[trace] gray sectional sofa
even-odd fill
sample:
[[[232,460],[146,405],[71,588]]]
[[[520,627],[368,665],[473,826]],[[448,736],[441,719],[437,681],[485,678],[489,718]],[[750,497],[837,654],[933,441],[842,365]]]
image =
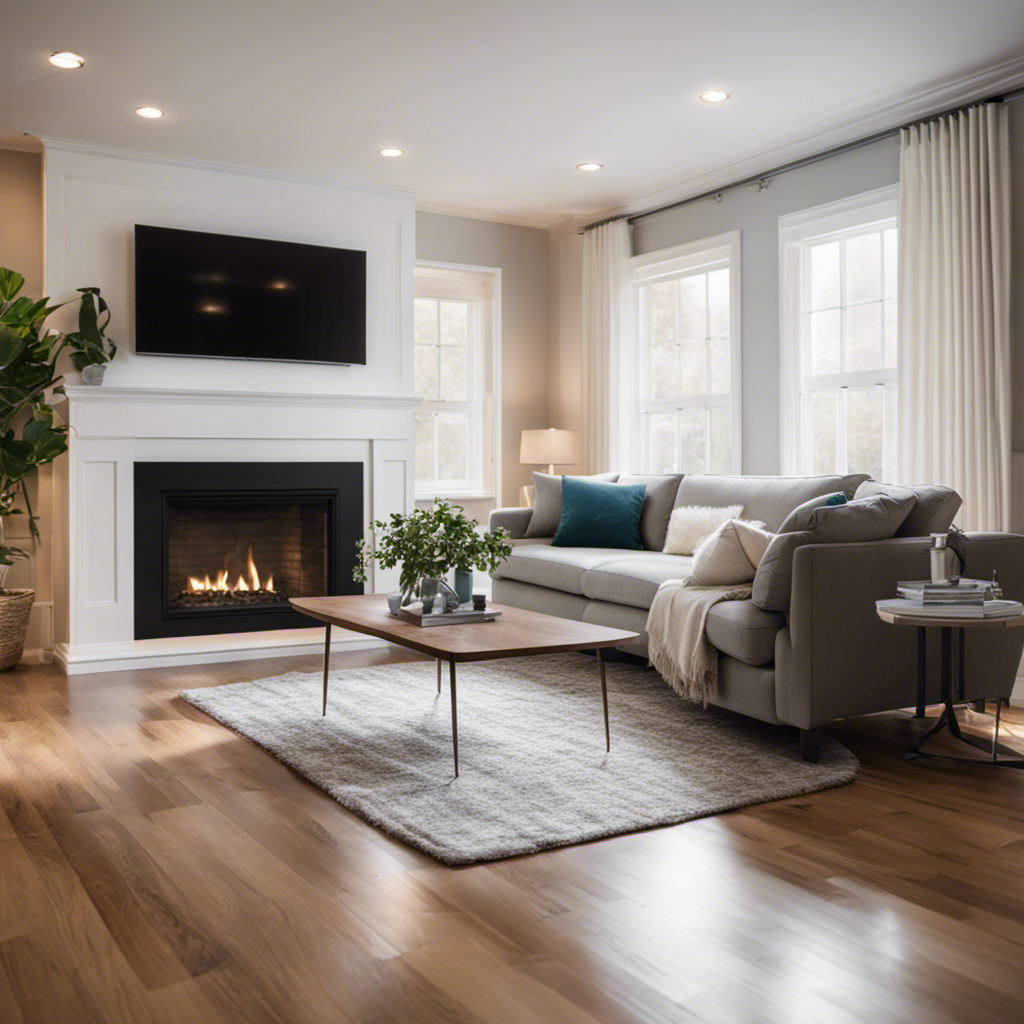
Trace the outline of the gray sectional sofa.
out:
[[[809,544],[795,550],[789,610],[765,611],[750,600],[718,603],[707,616],[706,636],[720,653],[717,705],[764,721],[799,727],[805,760],[818,760],[823,726],[836,719],[915,705],[917,689],[917,630],[884,624],[876,615],[875,600],[895,596],[896,581],[928,577],[927,533],[947,530],[961,502],[955,493],[932,488],[892,539],[859,543]],[[645,657],[647,612],[661,582],[687,576],[692,558],[661,552],[673,507],[743,505],[743,518],[763,521],[776,532],[791,511],[809,499],[839,491],[852,495],[869,477],[855,474],[846,476],[786,477],[693,476],[667,477],[620,476],[620,482],[649,482],[641,527],[645,550],[553,547],[550,537],[529,536],[532,508],[499,509],[491,513],[490,528],[507,527],[515,541],[512,554],[493,576],[495,602],[571,619],[628,629],[640,633],[640,643],[623,649]],[[1024,630],[967,632],[964,689],[968,700],[1010,696],[1024,646]],[[1006,597],[1018,599],[1024,595],[1024,536],[975,532],[965,538],[966,575],[988,579],[996,569]],[[928,702],[939,701],[939,631],[928,630]]]

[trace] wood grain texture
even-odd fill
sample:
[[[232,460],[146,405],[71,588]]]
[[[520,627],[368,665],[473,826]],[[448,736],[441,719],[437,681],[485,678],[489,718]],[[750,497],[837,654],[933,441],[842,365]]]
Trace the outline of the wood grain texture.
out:
[[[47,666],[0,674],[0,1021],[12,1024],[63,1022],[338,1024],[648,1024],[751,1022],[995,1024],[1024,1021],[1024,777],[1019,771],[902,761],[903,753],[929,726],[904,712],[848,720],[830,730],[860,757],[865,770],[853,785],[680,825],[473,867],[450,869],[374,830],[282,764],[176,697],[185,689],[321,668],[316,656],[64,678]],[[334,655],[334,668],[409,660],[414,654],[392,648]],[[1024,712],[1005,712],[1006,741],[1024,749]],[[994,716],[960,711],[964,729],[987,730]]]
[[[451,661],[475,661],[612,647],[637,640],[640,636],[633,632],[554,617],[526,610],[491,603],[488,607],[502,612],[501,617],[492,621],[447,626],[421,627],[390,616],[384,595],[293,598],[290,603],[298,610],[321,621],[382,639],[430,656]]]

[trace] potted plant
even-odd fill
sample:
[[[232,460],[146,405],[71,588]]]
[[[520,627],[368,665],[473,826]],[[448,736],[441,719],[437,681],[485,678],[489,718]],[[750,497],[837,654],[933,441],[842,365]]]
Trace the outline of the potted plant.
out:
[[[48,298],[33,300],[19,294],[25,282],[22,274],[0,267],[0,670],[15,666],[21,659],[34,593],[31,589],[3,590],[6,576],[14,561],[30,557],[28,551],[5,542],[6,517],[23,513],[15,504],[19,487],[22,491],[31,534],[38,541],[39,534],[25,487],[25,478],[39,466],[51,462],[67,450],[67,426],[58,419],[50,403],[63,393],[63,377],[55,370],[58,357],[65,346],[77,353],[98,347],[108,359],[116,350],[103,333],[110,315],[96,288],[80,289],[79,331],[71,336],[53,328],[44,328],[44,321],[63,304],[51,306]],[[101,323],[96,313],[107,313]]]
[[[389,569],[401,564],[400,583],[403,604],[408,604],[418,591],[426,599],[437,593],[438,583],[450,569],[469,575],[474,568],[491,573],[513,550],[506,541],[508,530],[481,533],[460,507],[452,507],[447,501],[436,501],[430,509],[416,508],[409,514],[393,513],[389,521],[377,520],[369,524],[375,535],[376,547],[369,547],[361,537],[357,542],[357,564],[353,572],[354,581],[366,583],[369,563],[374,560],[383,568]]]

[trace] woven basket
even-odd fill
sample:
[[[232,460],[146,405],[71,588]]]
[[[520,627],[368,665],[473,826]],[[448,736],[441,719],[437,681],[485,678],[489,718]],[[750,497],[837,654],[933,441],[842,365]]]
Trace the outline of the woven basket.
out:
[[[8,669],[17,665],[22,658],[30,615],[36,591],[29,589],[0,589],[0,670]]]

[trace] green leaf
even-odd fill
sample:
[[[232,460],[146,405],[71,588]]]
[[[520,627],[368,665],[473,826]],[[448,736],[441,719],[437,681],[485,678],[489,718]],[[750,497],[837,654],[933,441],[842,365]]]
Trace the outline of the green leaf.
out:
[[[13,363],[26,347],[27,339],[8,328],[0,328],[0,368],[6,367]]]
[[[14,298],[21,289],[24,284],[25,280],[24,276],[6,268],[0,268],[0,299],[8,301]]]

